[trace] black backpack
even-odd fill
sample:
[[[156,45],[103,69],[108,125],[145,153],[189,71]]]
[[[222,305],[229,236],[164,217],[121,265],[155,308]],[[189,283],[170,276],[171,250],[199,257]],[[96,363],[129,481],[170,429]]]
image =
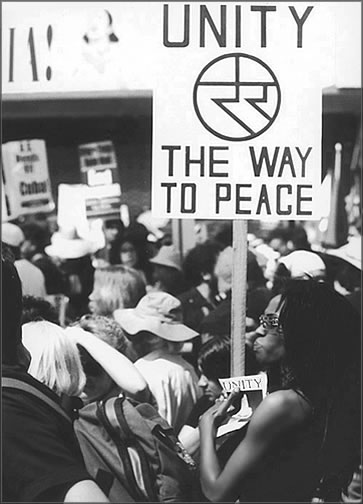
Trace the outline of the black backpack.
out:
[[[193,500],[197,474],[195,462],[183,447],[170,426],[151,405],[138,403],[120,396],[95,403],[91,403],[80,410],[80,416],[74,426],[88,471],[106,493],[111,501],[120,502],[118,488],[121,484],[135,501],[142,502],[189,502]],[[106,483],[106,473],[109,479]],[[103,487],[107,483],[108,488]]]

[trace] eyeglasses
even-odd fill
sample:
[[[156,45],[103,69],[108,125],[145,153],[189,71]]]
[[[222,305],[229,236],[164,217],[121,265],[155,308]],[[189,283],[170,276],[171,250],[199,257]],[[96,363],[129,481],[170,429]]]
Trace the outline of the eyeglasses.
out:
[[[281,329],[281,325],[279,319],[279,315],[275,313],[266,313],[268,314],[264,314],[259,317],[259,323],[265,328],[277,328]]]

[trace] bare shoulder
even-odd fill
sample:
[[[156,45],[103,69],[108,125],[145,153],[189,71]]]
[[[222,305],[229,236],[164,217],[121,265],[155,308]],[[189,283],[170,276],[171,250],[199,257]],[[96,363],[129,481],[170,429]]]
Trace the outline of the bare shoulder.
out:
[[[288,430],[292,428],[297,427],[303,423],[311,414],[311,408],[307,401],[300,396],[293,390],[281,390],[272,393],[267,396],[258,407],[254,413],[250,423],[251,430],[269,429],[281,431]]]
[[[272,408],[277,408],[288,409],[292,408],[295,409],[299,405],[303,404],[310,408],[309,403],[300,395],[296,391],[292,389],[285,390],[279,390],[271,393],[267,396],[263,402],[267,405]]]

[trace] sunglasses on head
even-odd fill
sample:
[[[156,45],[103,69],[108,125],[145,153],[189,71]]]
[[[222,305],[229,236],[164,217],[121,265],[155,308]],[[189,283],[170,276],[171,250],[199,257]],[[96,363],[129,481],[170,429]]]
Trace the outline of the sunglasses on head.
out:
[[[265,328],[277,328],[281,327],[279,319],[279,315],[275,313],[266,313],[268,314],[264,314],[259,317],[259,323]]]

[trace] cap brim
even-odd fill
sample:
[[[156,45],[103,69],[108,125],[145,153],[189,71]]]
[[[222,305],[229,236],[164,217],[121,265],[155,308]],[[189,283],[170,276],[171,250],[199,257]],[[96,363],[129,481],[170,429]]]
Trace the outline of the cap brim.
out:
[[[118,309],[113,314],[114,318],[127,333],[132,336],[142,331],[147,331],[169,341],[176,342],[180,342],[187,341],[199,335],[199,333],[181,323],[175,322],[164,322],[152,317],[142,317],[135,313],[135,309]]]

